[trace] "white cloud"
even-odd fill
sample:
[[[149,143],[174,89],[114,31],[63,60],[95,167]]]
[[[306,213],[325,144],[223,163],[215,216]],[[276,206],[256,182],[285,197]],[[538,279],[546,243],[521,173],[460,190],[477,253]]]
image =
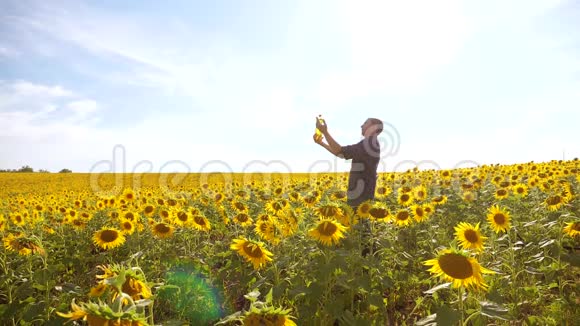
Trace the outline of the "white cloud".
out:
[[[369,81],[369,84],[381,89],[386,88],[415,91],[437,68],[452,61],[469,35],[471,28],[463,11],[461,2],[452,0],[446,1],[400,1],[366,0],[368,1],[345,2],[343,12],[347,32],[351,45],[353,71],[362,78]]]
[[[21,80],[16,82],[0,81],[0,99],[3,99],[0,109],[0,141],[4,142],[5,138],[18,143],[38,142],[49,141],[62,136],[69,136],[82,133],[82,129],[86,126],[89,118],[93,118],[97,105],[94,100],[83,98],[74,92],[59,85],[45,85]],[[62,109],[67,108],[68,112]]]
[[[10,47],[0,45],[0,57],[13,58],[20,56],[21,53],[18,51]]]
[[[80,100],[69,102],[66,106],[68,109],[74,112],[75,116],[81,119],[85,118],[97,111],[97,102],[93,100],[86,99]]]
[[[54,98],[59,97],[70,97],[74,95],[74,93],[58,85],[54,86],[50,86],[38,84],[33,83],[25,81],[17,81],[10,86],[14,91],[16,96],[29,96]]]

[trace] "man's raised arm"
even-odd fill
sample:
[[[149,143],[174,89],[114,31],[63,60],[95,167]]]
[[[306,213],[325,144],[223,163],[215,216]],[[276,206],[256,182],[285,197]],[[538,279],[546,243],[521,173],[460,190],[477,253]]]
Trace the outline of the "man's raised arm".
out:
[[[322,140],[318,141],[314,140],[320,145],[325,148],[331,153],[336,156],[343,158],[342,153],[342,148],[333,138],[328,131],[327,126],[326,124],[322,124],[317,118],[316,122],[316,126],[321,132],[326,139],[328,143],[328,144],[324,143]]]

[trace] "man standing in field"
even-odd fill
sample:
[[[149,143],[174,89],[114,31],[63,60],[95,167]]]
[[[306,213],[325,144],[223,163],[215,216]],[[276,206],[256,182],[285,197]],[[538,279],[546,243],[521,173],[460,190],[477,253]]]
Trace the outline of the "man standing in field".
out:
[[[377,137],[383,130],[383,124],[381,120],[373,118],[368,118],[361,127],[361,132],[364,139],[354,145],[340,146],[329,133],[326,123],[323,120],[316,118],[316,128],[318,128],[327,142],[326,144],[321,136],[314,135],[314,141],[336,156],[345,159],[352,159],[351,170],[350,170],[347,194],[347,203],[356,211],[357,207],[363,202],[370,199],[374,199],[377,177],[377,169],[380,158],[380,146]]]

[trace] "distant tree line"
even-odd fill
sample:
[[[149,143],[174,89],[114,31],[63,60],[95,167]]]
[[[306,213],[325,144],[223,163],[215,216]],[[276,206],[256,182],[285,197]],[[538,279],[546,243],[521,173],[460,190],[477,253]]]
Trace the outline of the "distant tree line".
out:
[[[31,173],[35,172],[33,168],[27,165],[26,165],[24,166],[23,166],[19,169],[0,169],[0,173]],[[61,170],[60,169],[59,173],[72,173],[72,170],[66,168]],[[50,171],[42,169],[40,169],[36,172],[41,173],[51,173]]]

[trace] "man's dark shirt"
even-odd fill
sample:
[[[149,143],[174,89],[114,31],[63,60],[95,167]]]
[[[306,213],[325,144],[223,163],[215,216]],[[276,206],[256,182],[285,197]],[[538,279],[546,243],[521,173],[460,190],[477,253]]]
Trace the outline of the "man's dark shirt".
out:
[[[347,201],[350,206],[355,207],[369,199],[374,199],[377,177],[377,169],[380,158],[380,146],[376,136],[372,136],[362,140],[358,143],[353,145],[343,146],[341,151],[345,159],[352,159],[351,171],[350,171],[347,195]]]

